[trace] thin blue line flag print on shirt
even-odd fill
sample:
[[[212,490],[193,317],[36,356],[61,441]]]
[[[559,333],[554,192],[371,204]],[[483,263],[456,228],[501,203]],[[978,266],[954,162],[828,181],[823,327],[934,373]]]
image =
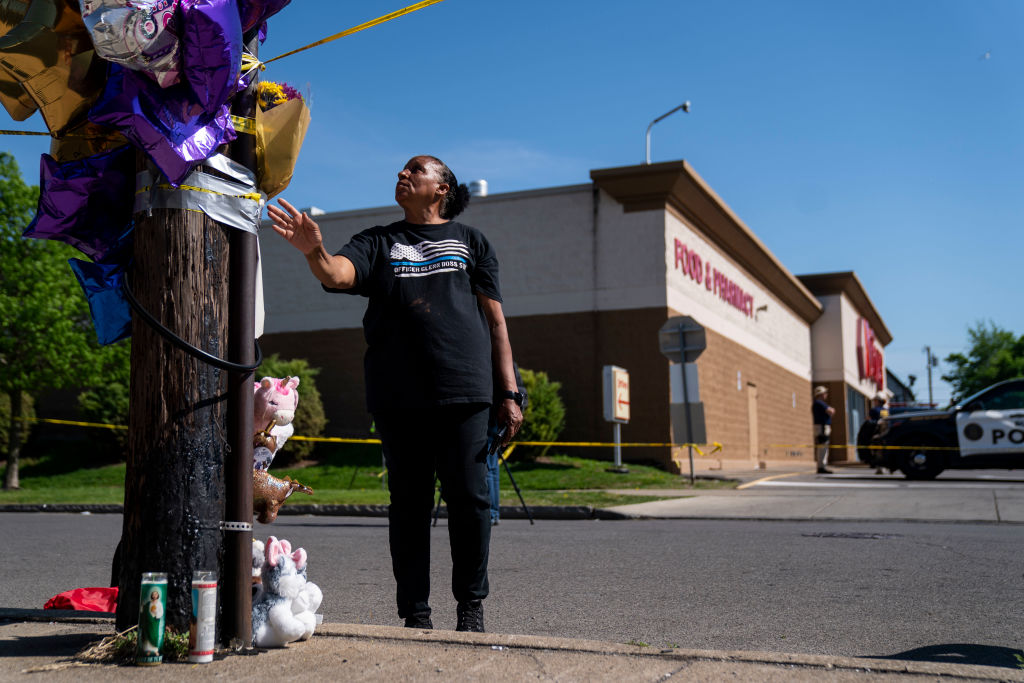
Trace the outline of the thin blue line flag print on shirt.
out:
[[[424,241],[414,245],[392,244],[389,258],[394,269],[395,277],[419,277],[447,272],[462,271],[467,268],[469,250],[460,240],[443,240],[436,242]]]

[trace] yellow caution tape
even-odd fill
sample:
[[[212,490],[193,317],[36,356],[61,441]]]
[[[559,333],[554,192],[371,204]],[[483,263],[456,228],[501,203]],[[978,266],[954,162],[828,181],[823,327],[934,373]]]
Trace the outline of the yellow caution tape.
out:
[[[40,136],[57,137],[50,132],[30,131],[4,130],[0,130],[0,135],[31,136]],[[59,137],[62,139],[67,138],[85,138],[98,139],[106,136],[97,134],[67,133]]]
[[[352,438],[330,437],[318,437],[296,436],[291,436],[288,440],[293,440],[314,442],[337,443],[354,443],[377,444],[381,443],[381,439],[360,439]]]
[[[262,62],[257,58],[250,54],[246,53],[242,55],[240,72],[244,74],[253,69],[257,67],[260,71],[265,70],[266,66],[264,62]]]
[[[499,463],[508,459],[515,448],[517,444],[511,443],[499,457]]]
[[[259,193],[229,194],[219,192],[210,189],[187,185],[182,184],[176,187],[167,183],[159,183],[155,187],[165,190],[181,190],[206,193],[214,195],[250,200],[259,202],[262,198]],[[148,185],[136,190],[135,194],[137,195],[149,193],[153,187]]]
[[[263,65],[320,45],[342,38],[413,12],[442,1],[443,0],[425,0],[418,3],[377,18],[305,46],[288,52],[265,61]]]
[[[85,422],[43,418],[33,418],[15,417],[12,419],[27,422],[37,422],[77,426],[99,428],[114,429],[123,430],[128,429],[128,426]]]
[[[231,115],[230,119],[236,131],[241,133],[254,134],[256,133],[256,124],[255,119],[246,117]]]
[[[507,460],[516,446],[604,447],[662,447],[679,448],[691,446],[702,456],[707,456],[724,449],[724,445],[716,441],[709,444],[687,443],[662,443],[628,442],[617,444],[613,442],[523,441],[517,441],[509,444],[501,456],[500,460]],[[124,425],[118,425],[46,418],[30,418],[14,417],[13,419],[28,422],[37,422],[86,427],[113,429],[129,429]],[[330,443],[370,444],[381,444],[381,440],[376,438],[314,437],[295,435],[288,438],[298,441]],[[933,451],[957,451],[959,447],[946,447],[927,445],[897,446],[881,446],[871,445],[864,448],[883,450],[914,450],[921,449]],[[814,448],[816,444],[771,444],[766,448]],[[855,444],[829,444],[830,448],[861,448]],[[702,448],[712,447],[706,454]]]

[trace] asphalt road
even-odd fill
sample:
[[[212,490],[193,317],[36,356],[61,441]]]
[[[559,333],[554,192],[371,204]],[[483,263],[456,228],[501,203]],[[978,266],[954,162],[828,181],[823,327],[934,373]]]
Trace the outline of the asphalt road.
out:
[[[1015,667],[1014,654],[1024,650],[1023,527],[1014,524],[711,520],[550,521],[507,520],[494,530],[491,566],[492,593],[486,604],[486,623],[490,631],[644,643],[659,647],[756,650],[962,662]],[[121,516],[9,513],[0,516],[0,607],[39,608],[51,596],[68,588],[106,584],[110,558],[120,532]],[[325,621],[396,625],[385,520],[380,518],[283,517],[270,526],[257,525],[257,537],[273,534],[306,548],[310,555],[309,577],[323,588]],[[454,627],[454,606],[447,587],[450,564],[443,518],[436,529],[433,551],[434,623],[440,628]]]

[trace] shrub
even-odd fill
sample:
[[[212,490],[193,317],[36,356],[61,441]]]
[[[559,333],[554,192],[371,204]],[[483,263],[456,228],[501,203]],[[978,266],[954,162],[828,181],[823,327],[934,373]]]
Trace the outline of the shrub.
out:
[[[556,441],[565,427],[565,407],[559,393],[561,386],[560,382],[550,380],[546,372],[519,368],[528,396],[528,403],[524,416],[524,424],[516,439],[523,441]],[[524,447],[516,447],[513,453],[517,459],[532,460],[545,454],[550,446]]]
[[[283,360],[276,353],[263,360],[255,376],[257,382],[264,377],[283,378],[287,376],[299,377],[299,401],[293,424],[295,436],[322,437],[327,422],[320,394],[316,386],[315,379],[321,369],[311,367],[305,359]],[[316,443],[302,440],[289,439],[277,454],[274,461],[274,468],[283,465],[308,458],[312,454]]]

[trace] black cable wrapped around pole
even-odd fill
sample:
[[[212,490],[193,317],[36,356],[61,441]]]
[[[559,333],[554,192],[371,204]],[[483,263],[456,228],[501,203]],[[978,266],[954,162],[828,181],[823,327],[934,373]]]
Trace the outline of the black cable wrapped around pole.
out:
[[[252,483],[253,441],[253,389],[254,371],[230,371],[228,379],[228,410],[227,423],[229,449],[225,461],[226,497],[225,561],[222,585],[222,641],[227,646],[249,648],[252,642],[251,606],[252,598],[251,588],[253,497]],[[228,352],[231,360],[244,365],[253,363],[255,352],[255,292],[258,252],[257,238],[254,234],[241,230],[233,230],[230,239],[230,271]],[[228,157],[252,170],[256,170],[256,142],[254,134],[239,132],[236,141],[230,145]],[[255,118],[257,74],[251,80],[248,88],[235,96],[231,111],[236,117]],[[247,51],[256,57],[258,48],[258,32],[253,30],[244,37]]]

